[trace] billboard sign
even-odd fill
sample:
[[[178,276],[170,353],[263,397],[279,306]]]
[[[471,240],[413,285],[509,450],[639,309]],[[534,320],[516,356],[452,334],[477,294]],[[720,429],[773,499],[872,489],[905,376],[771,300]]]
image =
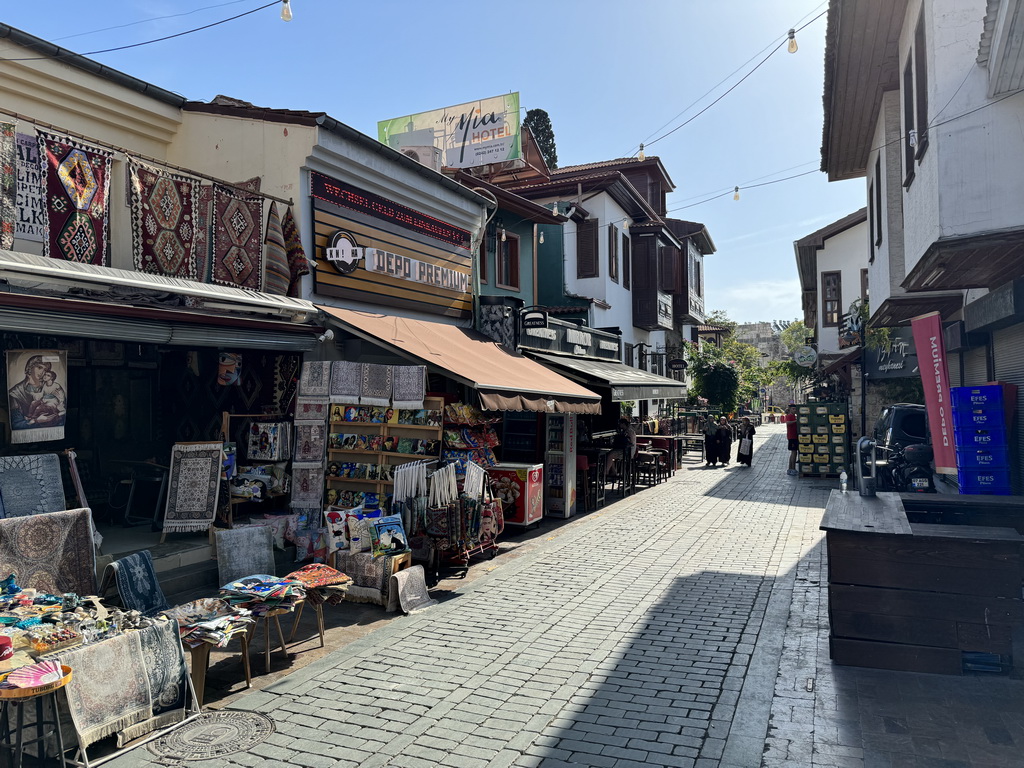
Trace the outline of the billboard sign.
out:
[[[877,347],[870,347],[864,350],[865,371],[871,380],[910,377],[919,375],[917,354],[911,329],[903,327],[888,329],[888,337],[885,343]]]
[[[447,167],[466,168],[521,159],[520,111],[519,92],[509,94],[378,122],[378,138],[380,142],[423,162],[423,157],[436,158],[440,154],[439,164]]]

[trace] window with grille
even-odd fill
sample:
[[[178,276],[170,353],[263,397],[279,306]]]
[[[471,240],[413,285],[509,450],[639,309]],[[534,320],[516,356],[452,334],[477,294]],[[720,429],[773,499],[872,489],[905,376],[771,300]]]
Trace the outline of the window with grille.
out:
[[[840,324],[841,314],[841,272],[822,272],[822,314],[822,327],[836,327]]]

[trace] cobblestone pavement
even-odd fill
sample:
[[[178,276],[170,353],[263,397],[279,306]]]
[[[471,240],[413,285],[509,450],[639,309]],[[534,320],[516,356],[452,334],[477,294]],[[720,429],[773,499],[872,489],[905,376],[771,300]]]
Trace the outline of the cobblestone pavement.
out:
[[[394,620],[263,690],[232,701],[229,707],[266,713],[277,722],[277,732],[253,750],[198,764],[206,766],[337,766],[452,767],[677,766],[737,768],[815,766],[1023,766],[1017,745],[1024,743],[1019,681],[956,678],[832,668],[828,660],[825,573],[818,526],[831,481],[786,477],[782,428],[769,426],[756,438],[754,468],[707,469],[691,462],[670,480],[561,527],[532,551],[468,583],[458,596],[428,611]],[[160,764],[143,746],[108,763],[114,768]],[[993,693],[1005,716],[986,701]]]

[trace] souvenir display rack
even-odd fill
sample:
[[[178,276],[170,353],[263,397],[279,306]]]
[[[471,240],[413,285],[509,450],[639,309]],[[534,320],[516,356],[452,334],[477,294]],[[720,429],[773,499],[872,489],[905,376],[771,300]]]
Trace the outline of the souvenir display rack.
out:
[[[332,404],[330,412],[326,478],[328,488],[388,494],[392,485],[391,473],[394,467],[412,461],[437,458],[440,454],[444,400],[438,397],[425,397],[423,409],[411,410],[339,404]],[[410,441],[408,451],[397,450],[406,440]],[[394,411],[388,421],[388,411]]]
[[[800,476],[837,477],[844,469],[849,473],[849,428],[846,403],[809,403],[797,406],[798,436],[798,467]]]
[[[471,461],[485,468],[493,467],[498,463],[492,450],[500,444],[494,425],[502,419],[498,416],[488,416],[478,409],[463,403],[450,403],[444,409],[443,450],[441,456],[445,463],[455,463],[458,476],[464,476],[465,472],[466,462]]]

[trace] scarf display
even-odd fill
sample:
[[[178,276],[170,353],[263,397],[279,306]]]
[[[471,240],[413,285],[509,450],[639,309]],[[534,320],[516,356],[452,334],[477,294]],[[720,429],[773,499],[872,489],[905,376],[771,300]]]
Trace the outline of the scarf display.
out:
[[[197,219],[199,184],[194,180],[145,165],[129,157],[128,164],[134,261],[135,269],[141,272],[193,280],[199,277],[195,256],[196,250]]]
[[[112,155],[110,151],[86,144],[77,140],[37,131],[40,153],[40,165],[46,192],[46,234],[43,240],[44,256],[87,264],[106,265],[109,240],[109,182]]]

